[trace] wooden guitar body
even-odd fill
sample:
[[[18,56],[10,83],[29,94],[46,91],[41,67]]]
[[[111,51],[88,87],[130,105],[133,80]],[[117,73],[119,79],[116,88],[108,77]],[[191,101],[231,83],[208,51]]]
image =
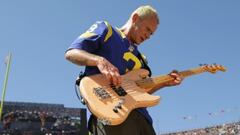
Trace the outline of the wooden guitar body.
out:
[[[120,87],[116,87],[112,86],[106,78],[102,74],[92,75],[94,76],[84,77],[81,81],[80,86],[80,90],[81,94],[84,98],[87,106],[92,113],[97,116],[99,120],[108,125],[117,125],[123,122],[131,111],[137,108],[153,106],[158,104],[160,100],[160,96],[154,96],[149,94],[143,89],[137,86],[138,85],[134,82],[143,78],[141,77],[147,76],[148,71],[144,69],[140,69],[138,70],[134,70],[122,76],[122,83]]]

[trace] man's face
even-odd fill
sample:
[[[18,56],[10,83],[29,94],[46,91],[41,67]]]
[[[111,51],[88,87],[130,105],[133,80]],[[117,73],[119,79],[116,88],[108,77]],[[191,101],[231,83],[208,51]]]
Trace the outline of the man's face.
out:
[[[156,31],[158,23],[157,24],[157,19],[155,17],[151,17],[143,19],[142,20],[139,16],[135,21],[133,25],[132,24],[131,33],[131,37],[130,35],[131,39],[130,40],[134,43],[138,45],[140,44],[147,39],[149,39],[152,34]]]

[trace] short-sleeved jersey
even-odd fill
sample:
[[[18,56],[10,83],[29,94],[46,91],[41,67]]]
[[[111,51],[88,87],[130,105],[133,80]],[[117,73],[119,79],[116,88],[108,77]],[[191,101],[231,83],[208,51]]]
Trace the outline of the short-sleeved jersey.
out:
[[[136,45],[131,44],[124,34],[117,28],[112,27],[108,22],[104,21],[99,21],[94,24],[84,33],[77,38],[71,45],[68,49],[68,50],[73,49],[78,49],[86,51],[90,53],[95,54],[101,56],[105,58],[116,67],[118,68],[120,74],[122,75],[131,70],[136,69],[144,68],[141,60],[139,60],[137,56],[138,56],[139,52]],[[93,66],[86,66],[85,70],[85,74],[88,75],[92,75],[100,73],[100,72],[97,67]],[[150,123],[152,123],[152,120],[150,116],[145,108],[140,108],[142,109],[136,109],[145,116]]]

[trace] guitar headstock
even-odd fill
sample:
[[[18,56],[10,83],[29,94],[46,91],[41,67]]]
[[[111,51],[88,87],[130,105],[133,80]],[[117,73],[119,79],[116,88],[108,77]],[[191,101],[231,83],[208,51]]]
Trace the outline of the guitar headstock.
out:
[[[211,65],[207,64],[200,64],[201,68],[205,70],[206,71],[210,72],[211,73],[217,73],[215,72],[220,71],[225,72],[226,70],[226,68],[224,66],[216,64],[209,64]]]

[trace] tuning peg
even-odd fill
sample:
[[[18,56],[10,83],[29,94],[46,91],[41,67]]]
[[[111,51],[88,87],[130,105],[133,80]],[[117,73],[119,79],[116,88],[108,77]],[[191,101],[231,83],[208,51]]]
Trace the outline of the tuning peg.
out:
[[[227,70],[224,66],[220,65],[219,66],[221,71],[225,72]]]

